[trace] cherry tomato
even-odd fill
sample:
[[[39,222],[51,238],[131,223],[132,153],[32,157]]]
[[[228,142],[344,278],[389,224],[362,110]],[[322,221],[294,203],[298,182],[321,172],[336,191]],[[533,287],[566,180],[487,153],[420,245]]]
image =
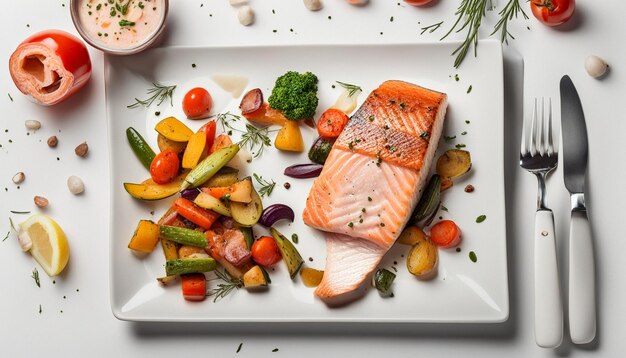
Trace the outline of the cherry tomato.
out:
[[[150,167],[150,174],[153,181],[158,184],[166,184],[172,181],[177,176],[180,165],[180,161],[178,156],[172,149],[167,149],[164,151],[159,153],[153,160]]]
[[[251,250],[251,254],[254,261],[260,265],[266,267],[270,267],[280,261],[282,257],[279,249],[273,238],[269,236],[262,236],[253,243]]]
[[[560,25],[568,21],[572,16],[575,10],[575,0],[531,0],[531,4],[530,4],[533,15],[544,24],[548,26],[555,26]]]
[[[183,109],[186,115],[190,119],[197,119],[204,118],[208,116],[212,108],[213,102],[212,97],[206,89],[199,87],[197,87],[190,90],[185,96],[183,100]]]
[[[444,220],[439,222],[432,227],[430,231],[430,239],[432,243],[443,248],[448,248],[456,246],[460,243],[461,239],[461,231],[457,225],[453,221],[449,220]]]
[[[434,0],[403,0],[407,3],[414,6],[422,6],[430,3]]]
[[[341,133],[349,120],[348,116],[343,112],[337,109],[332,108],[325,111],[322,115],[317,124],[317,128],[320,135],[325,138],[337,138]]]

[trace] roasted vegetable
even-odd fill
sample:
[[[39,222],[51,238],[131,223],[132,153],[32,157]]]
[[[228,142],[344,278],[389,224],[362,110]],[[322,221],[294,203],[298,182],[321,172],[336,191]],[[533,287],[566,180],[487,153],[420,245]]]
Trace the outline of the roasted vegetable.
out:
[[[244,226],[252,226],[256,224],[259,220],[261,216],[263,211],[263,207],[262,202],[260,197],[254,188],[252,188],[251,195],[251,201],[248,203],[231,202],[230,208],[232,217],[236,222]]]
[[[252,202],[252,191],[254,190],[251,178],[247,177],[240,181],[235,183],[230,186],[231,190],[229,194],[229,200],[233,202],[248,203]]]
[[[180,165],[180,161],[178,155],[171,150],[166,150],[157,154],[151,164],[149,171],[152,179],[156,184],[164,185],[173,181],[179,173]]]
[[[178,244],[165,238],[161,238],[161,244],[164,255],[166,260],[178,259]],[[158,225],[172,225],[177,219],[178,214],[172,207],[158,220]]]
[[[230,136],[224,133],[222,133],[215,138],[212,145],[209,149],[208,153],[211,154],[223,148],[225,148],[234,145]]]
[[[287,167],[284,171],[284,175],[295,178],[300,179],[311,178],[318,177],[322,171],[324,165],[318,164],[298,164]]]
[[[193,273],[197,273],[208,272],[213,270],[217,267],[216,261],[212,258],[190,258],[186,259],[182,259],[170,260],[166,261],[166,275],[177,275]]]
[[[306,267],[303,267],[300,271],[301,278],[303,283],[306,287],[317,287],[320,283],[324,275],[324,271],[322,271]]]
[[[418,278],[424,280],[432,279],[437,273],[438,255],[437,247],[427,239],[424,238],[415,243],[408,254],[406,263],[409,272]]]
[[[178,250],[178,257],[182,259],[191,258],[198,258],[209,257],[209,255],[207,254],[205,249],[200,247],[188,245],[181,245],[179,249]]]
[[[183,245],[187,245],[205,248],[208,246],[206,236],[201,232],[185,228],[164,225],[160,227],[160,235],[170,240],[178,243]]]
[[[266,267],[271,267],[281,260],[282,256],[280,250],[272,236],[262,236],[255,241],[252,245],[251,252],[253,260],[260,265]]]
[[[280,220],[287,220],[293,222],[295,218],[295,214],[293,210],[289,206],[282,204],[273,204],[268,207],[264,209],[261,217],[259,221],[260,224],[267,227],[271,227],[275,223]]]
[[[269,276],[265,270],[261,266],[256,265],[246,272],[243,276],[243,283],[245,288],[252,289],[257,288],[264,287],[268,286],[271,282]]]
[[[261,109],[264,101],[262,91],[258,87],[247,92],[243,97],[240,103],[239,107],[241,111],[242,115],[249,115],[254,113]]]
[[[318,79],[313,73],[309,72],[301,74],[294,71],[290,71],[277,78],[272,93],[268,99],[269,104],[272,108],[280,110],[289,120],[299,120],[309,118],[314,116],[319,101],[317,95],[318,85],[317,87]]]
[[[402,232],[397,241],[398,243],[411,246],[415,245],[418,242],[426,238],[426,236],[422,229],[416,226],[407,226]]]
[[[188,169],[193,169],[198,163],[200,159],[204,153],[207,140],[207,134],[203,132],[199,132],[193,134],[190,138],[186,147],[182,160],[182,167]]]
[[[276,148],[283,151],[302,152],[304,149],[304,144],[302,136],[298,122],[292,121],[287,121],[284,125],[279,131],[277,135],[274,143]]]
[[[206,297],[206,276],[202,273],[194,273],[190,274],[181,275],[181,282],[182,294],[184,299],[190,301],[204,301]]]
[[[197,206],[192,202],[186,199],[181,197],[176,200],[173,205],[174,209],[182,216],[188,220],[201,227],[207,230],[210,229],[214,222],[219,218],[220,214],[210,210],[206,210]]]
[[[293,244],[277,230],[271,226],[270,232],[276,243],[280,251],[284,261],[286,265],[291,278],[292,279],[296,276],[301,267],[304,262],[300,254]]]
[[[396,277],[396,275],[390,271],[384,268],[376,271],[372,279],[372,285],[378,290],[379,294],[383,297],[388,297],[393,296],[391,289],[392,284]]]
[[[131,240],[128,245],[128,248],[137,251],[145,253],[151,253],[154,249],[158,241],[159,237],[159,226],[153,222],[149,220],[140,220]]]
[[[177,177],[168,184],[160,185],[156,183],[151,179],[146,180],[139,184],[127,183],[123,184],[126,191],[134,198],[148,201],[161,199],[177,194],[187,174],[186,172]]]
[[[432,215],[438,209],[440,201],[440,193],[441,177],[435,174],[430,179],[412,215],[410,222],[415,225]]]
[[[443,220],[432,226],[430,233],[430,238],[431,242],[437,246],[444,248],[448,248],[457,246],[461,241],[461,231],[457,225],[453,221],[449,220]]]
[[[286,118],[281,111],[271,108],[267,102],[265,102],[255,111],[247,114],[243,114],[245,118],[249,121],[263,126],[278,125],[283,126],[289,119]]]
[[[193,131],[184,124],[177,119],[173,117],[169,117],[162,120],[156,124],[155,129],[158,133],[162,135],[166,138],[173,141],[178,142],[187,142],[192,135],[193,135]]]
[[[183,153],[186,147],[187,143],[185,142],[176,142],[168,139],[162,135],[158,133],[157,141],[159,149],[162,152],[169,149],[173,151],[178,154]]]
[[[127,139],[131,148],[135,154],[144,166],[145,168],[149,170],[150,166],[156,155],[155,153],[149,145],[144,139],[139,132],[132,127],[128,127],[126,131]]]
[[[317,129],[320,136],[324,138],[335,139],[340,135],[344,128],[347,124],[349,120],[348,116],[339,109],[331,108],[324,112],[320,118],[317,123]]]
[[[436,171],[442,178],[456,178],[468,172],[471,168],[471,157],[468,151],[457,149],[450,149],[443,153],[438,159],[436,166]]]
[[[220,149],[211,154],[195,167],[186,177],[179,190],[183,190],[190,187],[196,187],[202,184],[208,180],[214,175],[234,157],[239,150],[239,145],[232,145],[225,148]]]
[[[239,170],[228,166],[224,166],[211,178],[200,186],[204,188],[217,187],[227,187],[233,184],[238,181],[238,174]]]
[[[209,194],[202,192],[194,199],[194,204],[202,208],[210,210],[222,215],[230,217],[231,215],[231,211],[229,207],[224,204],[221,200],[216,198]]]
[[[320,164],[324,164],[331,150],[333,145],[333,141],[320,137],[318,137],[314,142],[311,147],[308,154],[309,158],[312,162]]]

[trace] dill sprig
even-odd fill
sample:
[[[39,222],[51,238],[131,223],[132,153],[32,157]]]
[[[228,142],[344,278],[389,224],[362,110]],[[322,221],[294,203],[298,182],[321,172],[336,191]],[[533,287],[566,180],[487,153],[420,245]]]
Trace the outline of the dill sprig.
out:
[[[237,130],[231,124],[241,119],[241,117],[232,113],[228,112],[224,112],[226,113],[221,113],[216,116],[216,122],[220,123],[221,126],[223,131],[226,131],[226,127],[230,130]]]
[[[32,272],[31,278],[32,277],[35,281],[36,285],[41,288],[40,283],[39,273],[37,269],[38,268],[34,268]]]
[[[5,236],[2,241],[3,242],[8,239],[8,238],[10,235],[11,231],[9,230]]]
[[[515,40],[515,38],[508,30],[508,22],[514,18],[512,17],[518,18],[518,12],[522,14],[524,19],[528,19],[528,17],[520,5],[519,0],[510,0],[507,4],[499,13],[501,17],[494,27],[494,31],[490,34],[493,35],[500,30],[500,41],[508,44],[508,37]]]
[[[259,190],[260,197],[264,197],[265,195],[270,196],[274,189],[276,184],[274,180],[270,180],[272,181],[270,182],[266,180],[262,178],[264,177],[257,175],[256,173],[252,173],[254,178],[261,187]]]
[[[421,28],[422,31],[421,31],[420,35],[423,35],[425,32],[432,33],[440,28],[444,21],[443,21],[427,26]]]
[[[239,279],[233,278],[227,271],[218,269],[214,271],[217,278],[225,282],[218,284],[216,288],[210,291],[207,295],[208,297],[214,296],[213,302],[216,302],[221,299],[225,297],[231,293],[235,290],[243,286],[243,282]]]
[[[161,105],[165,100],[169,98],[171,106],[173,106],[173,93],[177,86],[176,85],[168,86],[162,85],[157,82],[152,82],[153,87],[148,89],[147,94],[151,96],[145,100],[141,100],[135,97],[136,102],[132,104],[127,106],[127,108],[137,108],[141,106],[146,107],[151,106],[154,102],[158,100],[157,106]]]
[[[453,32],[458,33],[465,30],[467,31],[465,39],[457,49],[451,55],[457,55],[453,66],[458,68],[471,48],[473,47],[475,57],[477,54],[477,50],[479,31],[483,19],[486,15],[486,10],[493,10],[494,6],[492,0],[462,0],[454,14],[458,17],[451,28],[441,39],[442,40],[447,37]],[[500,40],[505,43],[508,37],[514,38],[507,29],[508,22],[518,15],[520,11],[524,18],[529,19],[519,4],[520,0],[508,0],[507,4],[499,14],[501,18],[495,26],[492,35],[501,30]]]
[[[348,91],[348,96],[351,97],[355,94],[360,91],[362,91],[361,87],[356,85],[346,83],[338,81],[335,82]]]
[[[266,146],[271,146],[271,141],[268,135],[270,131],[267,127],[258,128],[251,124],[247,123],[246,126],[246,131],[242,131],[241,141],[239,143],[239,147],[245,147],[246,145],[251,152],[255,152],[254,155],[255,158],[259,157],[263,152]]]
[[[15,226],[13,222],[12,218],[9,217],[10,226],[12,230],[16,232],[18,231]]]

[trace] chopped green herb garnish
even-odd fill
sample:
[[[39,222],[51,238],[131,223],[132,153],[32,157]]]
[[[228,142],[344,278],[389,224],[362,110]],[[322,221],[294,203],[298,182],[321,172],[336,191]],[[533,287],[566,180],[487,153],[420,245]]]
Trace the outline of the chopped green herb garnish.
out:
[[[485,221],[486,219],[486,215],[481,215],[476,218],[476,223],[481,223]]]
[[[375,117],[372,115],[371,114],[368,118],[370,121],[374,121]]]
[[[469,120],[465,120],[465,121],[466,124],[470,124],[470,121]]]
[[[463,135],[467,135],[467,131],[464,131],[460,134]]]
[[[136,25],[135,24],[135,22],[129,21],[125,19],[123,19],[119,21],[119,25],[122,27],[124,27],[128,26],[128,27]]]
[[[280,350],[278,348],[274,348],[272,351],[272,352],[276,352]]]
[[[470,251],[469,253],[469,257],[471,261],[475,263],[476,261],[477,263],[477,256],[475,252],[474,251]]]
[[[448,142],[448,141],[452,141],[452,140],[456,139],[456,136],[444,136],[444,140]]]
[[[372,198],[368,196],[367,200],[370,202],[372,201]]]
[[[9,94],[11,93],[7,93],[8,96],[11,102],[13,102],[13,99],[11,95]]]
[[[420,133],[420,138],[427,139],[429,138],[429,136],[428,132],[424,131]]]
[[[427,26],[421,28],[421,30],[422,30],[420,34],[422,35],[427,31],[429,32],[427,33],[432,33],[438,29],[443,23],[443,21]]]
[[[39,311],[38,311],[40,315],[42,312],[42,306],[43,305],[39,304]]]
[[[166,86],[162,85],[157,82],[152,82],[153,87],[147,90],[147,94],[152,96],[144,100],[135,99],[136,102],[132,104],[127,106],[127,108],[137,108],[141,106],[148,107],[158,100],[157,106],[161,105],[165,100],[169,98],[171,106],[173,106],[173,94],[177,86],[175,85],[170,86]]]
[[[467,146],[464,144],[458,143],[460,144],[456,144],[455,147],[458,149],[464,148]]]
[[[449,211],[448,208],[443,205],[441,205],[441,210],[447,212]]]
[[[472,85],[470,85],[467,90],[468,95],[472,90]]]
[[[241,351],[243,343],[240,343],[236,351],[236,353],[239,353]]]
[[[297,234],[295,233],[293,233],[291,237],[292,241],[297,244],[299,242],[299,238]]]
[[[338,84],[348,91],[348,96],[351,97],[358,92],[361,92],[362,90],[360,86],[355,85],[342,82],[338,81],[335,82],[338,83]]]
[[[28,214],[31,212],[29,211],[17,211],[11,210],[10,212],[14,214]]]
[[[276,184],[274,180],[271,180],[271,182],[264,180],[262,176],[260,176],[255,173],[252,174],[254,178],[261,187],[259,190],[260,197],[264,197],[265,195],[270,196],[273,191]]]
[[[351,228],[355,227],[354,226],[354,223],[353,222],[349,222],[347,226]]]
[[[40,283],[39,273],[37,269],[38,268],[34,268],[32,272],[31,278],[32,277],[35,281],[36,285],[41,288]]]

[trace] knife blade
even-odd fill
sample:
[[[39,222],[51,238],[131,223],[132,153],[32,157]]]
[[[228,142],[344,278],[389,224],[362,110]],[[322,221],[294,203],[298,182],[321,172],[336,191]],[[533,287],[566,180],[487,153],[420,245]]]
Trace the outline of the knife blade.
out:
[[[591,342],[595,337],[596,332],[595,291],[595,268],[591,227],[588,219],[585,201],[585,186],[588,157],[588,143],[584,112],[578,93],[569,76],[565,75],[560,82],[561,104],[561,127],[563,151],[563,169],[565,185],[571,195],[571,216],[569,242],[569,318],[570,335],[573,343],[584,344]]]

